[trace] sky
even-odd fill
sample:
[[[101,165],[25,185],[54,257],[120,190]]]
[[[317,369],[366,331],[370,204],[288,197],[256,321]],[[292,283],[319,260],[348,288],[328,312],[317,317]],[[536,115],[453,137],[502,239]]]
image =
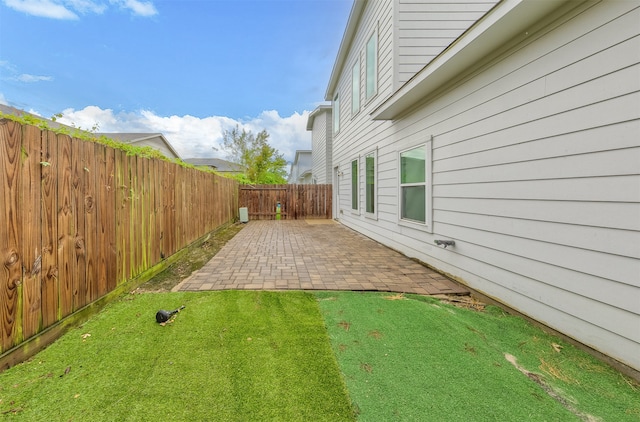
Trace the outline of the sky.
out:
[[[0,102],[48,118],[62,112],[59,122],[84,129],[98,127],[97,132],[162,132],[182,158],[203,157],[228,158],[221,146],[223,132],[238,126],[255,134],[264,129],[270,134],[269,142],[291,162],[297,150],[311,149],[311,134],[306,128],[308,114],[321,104],[352,6],[351,0],[0,0]]]

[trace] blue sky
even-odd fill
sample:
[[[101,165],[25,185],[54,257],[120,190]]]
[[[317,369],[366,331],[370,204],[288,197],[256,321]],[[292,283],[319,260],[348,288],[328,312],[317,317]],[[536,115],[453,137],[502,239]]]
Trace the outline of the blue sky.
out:
[[[98,124],[100,132],[162,132],[184,158],[196,156],[215,156],[224,158],[224,152],[211,147],[218,147],[223,131],[237,125],[256,132],[265,129],[271,134],[271,143],[291,161],[296,149],[310,149],[310,133],[305,130],[307,114],[321,104],[353,0],[0,0],[0,102],[47,117],[63,112],[62,122],[88,129]]]

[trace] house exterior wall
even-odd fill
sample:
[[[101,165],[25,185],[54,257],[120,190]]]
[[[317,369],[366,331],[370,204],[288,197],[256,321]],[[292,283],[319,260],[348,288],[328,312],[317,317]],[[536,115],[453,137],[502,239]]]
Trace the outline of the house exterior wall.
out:
[[[333,165],[338,167],[338,194],[340,202],[338,203],[335,217],[339,219],[347,215],[360,215],[360,210],[351,210],[351,160],[361,161],[362,155],[374,150],[383,141],[380,135],[391,124],[383,121],[371,121],[369,113],[382,103],[393,91],[393,2],[382,0],[370,0],[366,5],[360,18],[359,28],[353,40],[343,68],[340,74],[334,95],[338,94],[341,102],[340,113],[340,128],[338,132],[333,131]],[[351,80],[353,64],[358,60],[362,64],[366,59],[366,42],[375,31],[377,33],[378,47],[377,94],[367,101],[364,94],[365,84],[364,66],[360,66],[360,78],[361,104],[359,112],[354,115],[351,110]],[[361,226],[361,219],[351,219],[352,228]],[[360,187],[357,194],[361,200],[364,191]]]
[[[320,184],[332,184],[332,144],[331,140],[332,132],[332,116],[330,108],[322,108],[313,120],[312,133],[312,172],[315,183]]]
[[[297,151],[294,161],[292,164],[290,173],[288,179],[288,183],[293,184],[309,184],[313,183],[312,166],[312,151]]]
[[[473,0],[459,1],[425,0],[418,2],[414,0],[396,0],[396,10],[394,14],[395,28],[394,39],[396,59],[396,66],[394,74],[394,87],[397,88],[406,82],[448,46],[497,3],[497,0]]]
[[[334,136],[334,163],[340,167],[338,216],[342,223],[410,256],[418,258],[491,297],[640,371],[640,137],[640,9],[636,2],[577,2],[545,19],[544,26],[486,59],[411,113],[392,121],[372,121],[368,113],[391,95],[394,86],[392,8],[374,0],[366,6],[337,86],[342,100],[340,133]],[[431,225],[419,227],[402,222],[399,217],[399,152],[422,143],[431,146]],[[349,116],[350,64],[360,51],[373,24],[379,27],[379,94],[355,116]],[[359,160],[358,196],[363,204],[363,155],[376,150],[376,214],[351,210],[351,160]],[[434,246],[434,239],[455,239],[456,247],[444,249]]]

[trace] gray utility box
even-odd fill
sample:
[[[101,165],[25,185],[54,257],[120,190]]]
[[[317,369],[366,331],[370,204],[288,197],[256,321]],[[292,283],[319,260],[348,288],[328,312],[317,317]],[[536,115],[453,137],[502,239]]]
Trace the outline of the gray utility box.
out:
[[[242,208],[239,208],[239,218],[241,223],[246,223],[249,221],[248,208],[244,207],[240,207]]]

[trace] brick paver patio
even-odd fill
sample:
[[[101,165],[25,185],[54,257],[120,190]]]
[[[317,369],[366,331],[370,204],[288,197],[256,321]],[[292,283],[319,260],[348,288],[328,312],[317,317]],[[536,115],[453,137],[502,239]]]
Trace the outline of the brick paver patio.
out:
[[[392,250],[332,220],[284,220],[280,221],[251,221],[212,258],[207,264],[178,286],[175,290],[190,291],[239,289],[260,290],[296,289],[301,290],[331,290],[386,291],[429,295],[440,294],[469,294],[468,290],[459,284]]]

